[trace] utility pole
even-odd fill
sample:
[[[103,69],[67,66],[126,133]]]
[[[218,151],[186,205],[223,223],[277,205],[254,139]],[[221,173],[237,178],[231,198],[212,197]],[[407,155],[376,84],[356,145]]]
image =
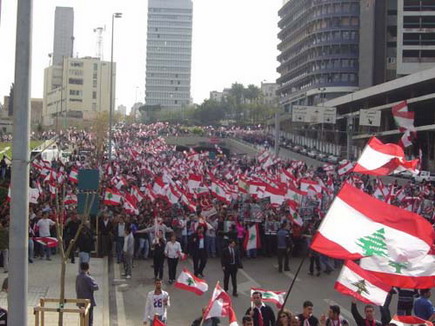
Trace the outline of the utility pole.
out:
[[[9,262],[8,321],[9,325],[27,325],[27,299],[28,277],[28,232],[29,200],[28,196],[29,190],[29,163],[30,107],[31,64],[32,32],[32,18],[33,0],[18,0],[15,65],[15,81],[13,111],[12,173],[11,180],[11,199],[10,210],[11,214],[10,225],[10,237],[9,244],[10,258]]]
[[[279,136],[280,130],[279,113],[275,113],[275,155],[278,157],[280,145],[279,142],[280,138]]]
[[[347,126],[346,130],[347,132],[347,143],[346,158],[351,161],[352,155],[351,156],[352,147],[353,127],[353,117],[350,113],[346,118]]]
[[[112,159],[112,135],[113,113],[113,60],[114,38],[114,22],[115,18],[120,18],[122,17],[122,13],[113,13],[112,16],[112,25],[111,46],[111,53],[110,74],[110,97],[109,102],[110,100],[109,109],[109,135],[108,156],[108,160],[110,166]]]

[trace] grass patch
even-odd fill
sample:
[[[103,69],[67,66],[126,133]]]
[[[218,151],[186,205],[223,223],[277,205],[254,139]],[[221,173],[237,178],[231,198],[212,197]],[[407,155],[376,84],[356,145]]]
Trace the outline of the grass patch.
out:
[[[12,156],[12,143],[8,142],[0,142],[0,157],[3,157],[3,154],[6,154],[10,159]],[[43,141],[36,141],[32,140],[31,142],[30,140],[30,150],[35,149],[33,148],[37,147],[43,143],[45,142]],[[3,151],[7,148],[8,148],[4,153]]]

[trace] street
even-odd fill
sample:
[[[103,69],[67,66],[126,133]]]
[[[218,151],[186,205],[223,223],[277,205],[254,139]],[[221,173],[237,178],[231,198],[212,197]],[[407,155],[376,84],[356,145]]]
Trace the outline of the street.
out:
[[[153,269],[151,268],[152,260],[148,259],[147,261],[136,260],[132,280],[121,280],[122,265],[115,265],[115,273],[111,291],[115,291],[118,322],[117,324],[112,317],[112,325],[142,325],[146,294],[153,289]],[[330,304],[336,304],[340,305],[343,317],[349,320],[351,325],[355,325],[350,312],[351,299],[336,292],[333,287],[339,271],[334,271],[329,275],[323,274],[319,277],[308,275],[309,259],[307,258],[296,281],[286,307],[293,312],[301,313],[303,301],[308,300],[312,301],[314,305],[314,313],[318,318],[323,313],[327,313]],[[267,258],[260,257],[256,259],[243,259],[244,269],[238,271],[239,298],[232,297],[233,303],[240,325],[242,318],[250,304],[250,287],[257,287],[269,290],[287,290],[302,258],[291,258],[290,263],[291,272],[278,273],[276,257]],[[209,286],[208,292],[202,296],[197,296],[192,293],[180,290],[168,284],[167,267],[165,263],[164,280],[164,290],[168,291],[171,299],[171,305],[168,311],[168,326],[184,325],[190,326],[193,320],[201,316],[201,307],[205,306],[210,298],[217,281],[223,282],[223,273],[221,269],[219,258],[213,258],[208,260],[204,274]],[[185,267],[192,271],[192,263],[190,259],[178,265],[177,274]],[[228,320],[221,318],[221,325],[228,325]],[[364,305],[359,304],[361,314]],[[377,317],[380,318],[380,312],[376,311]],[[232,289],[230,284],[229,292],[231,295]],[[276,306],[270,304],[276,312]],[[395,308],[395,300],[391,306]]]

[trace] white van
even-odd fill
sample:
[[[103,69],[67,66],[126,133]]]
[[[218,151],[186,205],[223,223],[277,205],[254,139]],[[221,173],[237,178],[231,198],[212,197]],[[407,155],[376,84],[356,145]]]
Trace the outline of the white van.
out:
[[[431,182],[435,182],[435,173],[433,173],[429,171],[422,171],[418,174],[420,175],[415,176],[414,179],[417,182],[424,182],[422,181]]]

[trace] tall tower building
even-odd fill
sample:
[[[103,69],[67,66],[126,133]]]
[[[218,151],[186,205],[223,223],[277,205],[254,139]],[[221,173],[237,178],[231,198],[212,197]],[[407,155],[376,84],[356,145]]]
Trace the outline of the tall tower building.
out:
[[[55,14],[54,38],[53,53],[53,65],[57,66],[61,66],[64,58],[68,58],[73,56],[74,28],[74,12],[73,8],[67,7],[56,7]]]
[[[277,79],[278,93],[281,97],[281,102],[286,110],[290,109],[292,105],[315,105],[321,103],[327,99],[337,97],[356,90],[358,85],[359,28],[360,0],[332,0],[328,1],[316,0],[287,0],[279,11],[280,20],[278,24],[281,30],[278,35],[280,42],[278,46],[280,53],[278,57],[279,65],[277,70],[281,76]]]
[[[146,76],[145,105],[161,105],[162,108],[177,109],[189,104],[190,100],[191,65],[192,43],[192,29],[193,5],[191,0],[149,0],[148,5],[147,53],[146,62]]]

